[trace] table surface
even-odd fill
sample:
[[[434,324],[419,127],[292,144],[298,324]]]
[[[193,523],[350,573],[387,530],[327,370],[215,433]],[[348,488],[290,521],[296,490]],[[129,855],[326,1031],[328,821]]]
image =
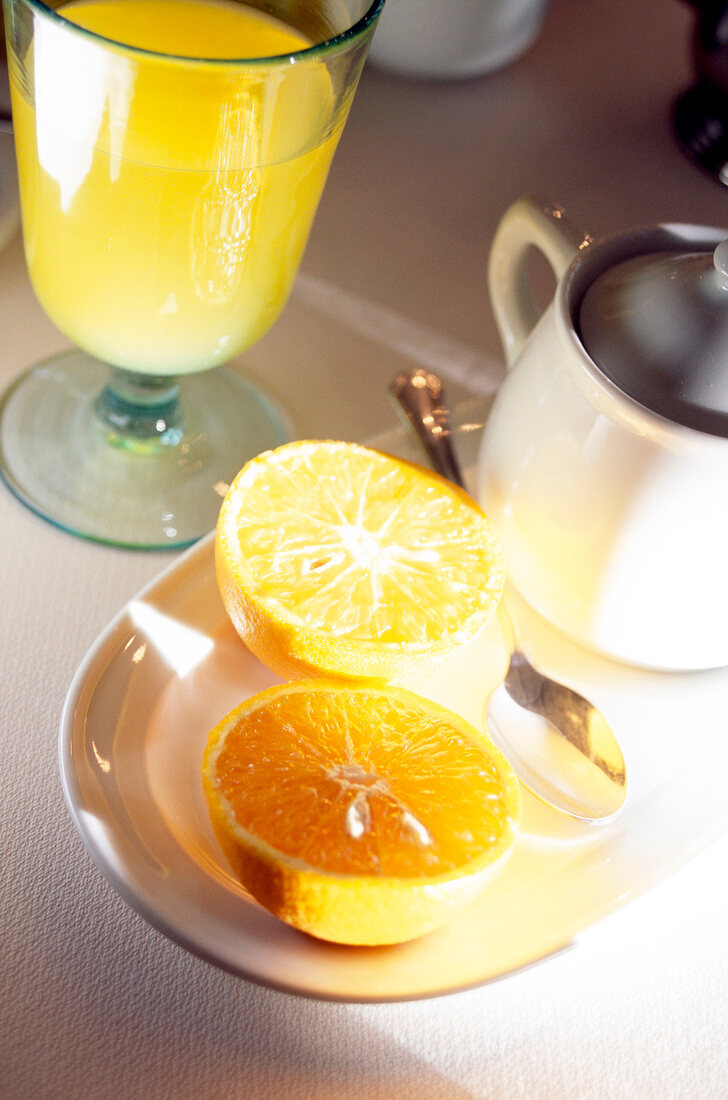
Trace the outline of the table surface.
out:
[[[719,838],[673,877],[578,937],[573,948],[537,966],[481,988],[423,1002],[360,1005],[319,1002],[259,987],[215,969],[164,938],[121,900],[92,864],[66,812],[58,775],[57,736],[60,711],[71,676],[100,630],[134,593],[173,559],[171,555],[119,551],[74,539],[34,516],[0,485],[0,525],[3,531],[0,816],[0,1095],[10,1097],[220,1097],[581,1098],[728,1096],[727,838]],[[292,299],[272,331],[238,364],[286,406],[300,435],[364,439],[393,426],[386,385],[401,364],[435,365],[448,380],[453,401],[494,389],[503,374],[503,361],[485,289],[486,255],[498,218],[513,199],[534,192],[563,205],[576,223],[595,236],[658,220],[728,225],[728,193],[685,159],[672,140],[669,119],[673,99],[690,82],[689,40],[693,15],[679,0],[640,5],[627,0],[553,0],[543,31],[528,53],[499,73],[459,84],[401,79],[367,66],[335,163]],[[67,345],[33,298],[18,234],[0,254],[0,385],[7,385],[30,363]]]

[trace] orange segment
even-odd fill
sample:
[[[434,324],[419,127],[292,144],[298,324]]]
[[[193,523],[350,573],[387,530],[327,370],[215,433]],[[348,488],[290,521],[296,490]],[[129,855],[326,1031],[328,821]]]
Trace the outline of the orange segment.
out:
[[[356,677],[390,678],[433,668],[486,625],[501,595],[504,581],[502,555],[487,518],[465,493],[423,468],[348,442],[303,442],[292,443],[253,459],[238,475],[223,501],[217,529],[216,568],[222,598],[237,632],[258,657],[283,676],[303,676],[319,673]]]
[[[406,690],[368,683],[345,683],[322,679],[273,687],[239,706],[212,731],[203,762],[203,782],[213,827],[233,869],[252,894],[278,917],[316,936],[345,943],[372,944],[404,941],[435,927],[481,891],[512,846],[520,809],[519,787],[512,770],[498,750],[473,727],[449,711]]]

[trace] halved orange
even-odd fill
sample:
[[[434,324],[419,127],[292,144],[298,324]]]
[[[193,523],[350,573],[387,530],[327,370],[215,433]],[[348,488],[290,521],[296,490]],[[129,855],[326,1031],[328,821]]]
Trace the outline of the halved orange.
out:
[[[220,510],[216,541],[216,569],[220,593],[234,627],[253,653],[282,676],[294,678],[318,674],[389,679],[423,673],[445,662],[457,647],[474,637],[488,622],[502,593],[505,572],[500,548],[487,518],[467,494],[424,468],[355,444],[326,441],[297,441],[256,457],[244,467],[227,493]]]
[[[213,828],[235,874],[254,897],[279,918],[316,937],[341,943],[367,945],[401,942],[430,931],[481,893],[512,848],[520,812],[520,792],[514,773],[498,749],[464,719],[405,689],[374,683],[320,679],[278,685],[251,698],[228,715],[210,734],[202,766],[203,785]]]

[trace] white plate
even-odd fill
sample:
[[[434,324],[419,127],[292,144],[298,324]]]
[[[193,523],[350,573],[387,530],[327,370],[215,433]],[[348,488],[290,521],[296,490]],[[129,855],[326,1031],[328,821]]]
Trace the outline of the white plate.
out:
[[[319,942],[293,930],[263,910],[232,877],[208,822],[198,771],[209,729],[240,700],[275,681],[234,636],[216,591],[211,535],[183,555],[121,612],[91,649],[70,686],[60,726],[60,760],[65,797],[77,828],[102,872],[133,907],[171,938],[210,961],[247,978],[298,993],[348,1000],[404,999],[450,992],[506,975],[568,945],[577,933],[669,874],[728,827],[726,708],[728,671],[684,675],[652,674],[620,666],[578,649],[521,607],[535,659],[546,669],[582,691],[605,712],[622,741],[631,777],[626,810],[614,824],[590,827],[575,823],[525,794],[523,825],[510,861],[482,900],[435,933],[406,945],[374,949],[342,947]],[[496,623],[456,664],[417,689],[478,722],[485,694],[504,666],[503,638]],[[481,403],[460,427],[458,446],[472,464],[484,407]],[[388,449],[409,454],[405,436],[395,433],[384,442]]]

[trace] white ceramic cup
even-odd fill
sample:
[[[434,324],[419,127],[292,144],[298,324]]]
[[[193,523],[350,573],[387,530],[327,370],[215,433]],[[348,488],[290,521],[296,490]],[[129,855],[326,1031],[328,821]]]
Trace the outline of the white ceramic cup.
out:
[[[525,51],[534,41],[542,26],[549,0],[387,0],[370,49],[369,58],[384,68],[405,75],[428,78],[462,78],[476,76],[502,67]]]
[[[587,353],[578,335],[579,307],[587,289],[600,274],[622,260],[654,251],[712,251],[727,233],[699,226],[655,226],[594,243],[570,229],[561,212],[532,200],[520,200],[507,211],[494,236],[489,263],[489,290],[509,369],[485,429],[478,464],[478,497],[501,537],[511,582],[533,608],[579,642],[636,665],[669,670],[700,669],[728,665],[728,438],[677,424],[635,402],[606,377]],[[546,256],[558,281],[554,299],[542,313],[528,290],[527,259],[534,246]]]

